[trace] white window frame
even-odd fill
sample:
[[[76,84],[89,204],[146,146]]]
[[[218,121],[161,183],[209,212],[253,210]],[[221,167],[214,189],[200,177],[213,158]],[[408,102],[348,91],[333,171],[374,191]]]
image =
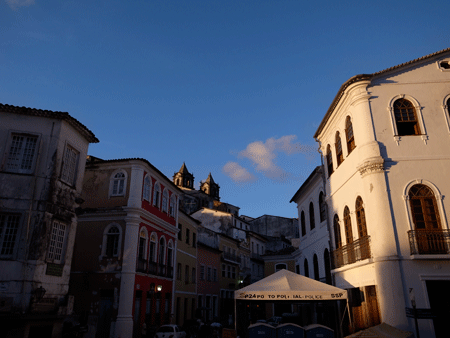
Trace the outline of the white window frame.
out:
[[[28,133],[21,131],[10,130],[9,132],[8,141],[5,148],[5,157],[3,163],[3,170],[7,172],[17,173],[24,174],[30,174],[34,173],[37,161],[38,154],[40,148],[41,134],[32,133]],[[35,145],[30,166],[28,169],[17,168],[13,168],[9,162],[9,158],[11,153],[11,148],[13,144],[13,139],[15,136],[20,137],[31,138],[36,139]],[[16,161],[21,162],[17,164],[23,166],[25,148],[23,148],[23,144],[22,142],[20,150],[16,157]]]
[[[176,207],[176,197],[175,199],[173,192],[170,198],[169,213],[169,215],[174,218],[175,218],[176,214],[176,212],[175,212],[177,208]]]
[[[144,179],[143,192],[143,199],[148,201],[149,203],[151,202],[152,190],[152,181],[151,177],[147,174]]]
[[[72,186],[76,185],[76,179],[78,171],[80,152],[74,147],[68,143],[66,144],[62,161],[60,177],[62,181]]]
[[[101,255],[101,256],[107,258],[105,257],[112,258],[109,256],[107,256],[107,245],[108,237],[110,229],[114,227],[118,229],[119,231],[118,241],[117,246],[117,252],[115,255],[114,252],[112,257],[120,257],[121,248],[122,230],[121,226],[117,223],[112,223],[105,227],[103,234],[102,250]]]
[[[168,189],[165,188],[162,195],[161,201],[162,207],[162,211],[166,213],[168,213],[169,195]]]
[[[151,232],[153,233],[149,236],[149,252],[151,248],[151,247],[150,243],[154,243],[154,249],[152,255],[153,253],[153,260],[150,260],[151,254],[150,256],[150,251],[148,257],[150,263],[158,263],[158,255],[159,251],[158,250],[159,242],[157,234],[155,232]]]
[[[444,115],[444,119],[445,119],[449,134],[450,134],[450,115],[449,117],[450,112],[450,108],[447,104],[447,103],[450,98],[450,94],[448,94],[448,95],[444,97],[442,106]]]
[[[127,187],[127,178],[128,176],[126,171],[122,169],[118,169],[120,170],[115,170],[112,174],[110,178],[110,191],[109,195],[110,197],[121,196],[125,196]],[[114,182],[117,181],[119,182],[123,180],[123,189],[114,193]],[[117,178],[114,176],[121,173],[125,176],[122,178]]]
[[[47,255],[47,262],[58,264],[64,264],[65,256],[66,252],[67,240],[69,229],[69,225],[66,224],[57,220],[52,220],[52,226],[50,232],[48,248]]]
[[[393,131],[393,136],[395,141],[398,146],[401,139],[405,137],[414,136],[420,136],[426,145],[427,143],[428,137],[423,118],[422,112],[422,108],[420,104],[416,99],[409,95],[403,94],[398,94],[391,99],[387,108],[391,116],[391,123]],[[404,99],[409,101],[413,104],[417,117],[421,133],[420,135],[412,135],[400,136],[398,135],[397,124],[395,118],[393,103],[399,99]]]
[[[161,188],[159,182],[155,182],[153,192],[153,206],[158,207],[156,208],[160,209],[161,201]]]
[[[140,239],[143,238],[144,238],[143,258],[146,262],[148,259],[148,254],[147,256],[148,250],[149,239],[148,236],[148,232],[145,226],[141,226],[140,230],[139,231],[138,248],[137,253],[137,257],[139,257]]]
[[[20,234],[19,234],[21,219],[21,215],[14,213],[2,212],[0,215],[0,258],[12,258],[15,253]],[[13,217],[15,223],[14,227],[7,227],[5,223],[9,217]],[[10,246],[5,254],[5,246],[4,248],[5,243],[13,243],[11,248]],[[11,232],[6,230],[11,230],[16,231],[12,235],[11,239]],[[11,220],[9,220],[10,225],[12,224]]]

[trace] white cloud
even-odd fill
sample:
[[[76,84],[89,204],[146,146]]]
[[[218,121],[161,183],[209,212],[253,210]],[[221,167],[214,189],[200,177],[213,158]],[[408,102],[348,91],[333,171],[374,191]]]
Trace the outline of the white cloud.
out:
[[[296,135],[287,135],[279,138],[278,139],[272,138],[267,139],[265,143],[258,141],[250,143],[245,150],[239,152],[239,157],[247,158],[253,162],[256,170],[261,172],[268,178],[279,181],[284,181],[293,175],[283,169],[275,163],[279,152],[289,155],[304,153],[302,154],[311,155],[314,151],[313,147],[304,145],[298,142],[294,142]]]
[[[256,177],[241,166],[238,163],[229,161],[231,162],[226,163],[222,169],[224,173],[228,176],[234,181],[238,183],[247,183],[252,182],[256,180]]]
[[[6,0],[6,2],[9,6],[10,8],[14,10],[20,7],[33,5],[35,1],[33,0]]]

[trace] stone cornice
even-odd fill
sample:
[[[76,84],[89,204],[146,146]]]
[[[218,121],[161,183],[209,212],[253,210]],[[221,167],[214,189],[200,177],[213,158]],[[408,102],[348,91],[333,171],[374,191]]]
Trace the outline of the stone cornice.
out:
[[[375,157],[377,158],[372,158],[365,161],[361,164],[357,168],[362,177],[363,177],[370,174],[384,172],[384,159],[381,157]]]

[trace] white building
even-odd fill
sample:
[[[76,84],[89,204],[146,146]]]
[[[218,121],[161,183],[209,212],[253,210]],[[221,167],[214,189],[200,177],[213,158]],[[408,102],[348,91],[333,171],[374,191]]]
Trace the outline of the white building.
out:
[[[83,202],[80,197],[85,167],[85,160],[89,144],[99,142],[91,131],[67,113],[13,106],[0,104],[0,303],[0,320],[2,324],[2,333],[7,337],[47,337],[60,335],[64,318],[71,313],[73,299],[67,296],[75,235],[77,228],[76,208]]]
[[[450,234],[446,215],[450,209],[450,201],[444,197],[450,193],[449,171],[450,163],[450,48],[376,73],[353,76],[342,85],[314,136],[324,157],[326,182],[325,186],[331,232],[333,273],[336,287],[357,290],[353,295],[363,296],[361,306],[354,306],[352,310],[353,322],[356,329],[370,326],[380,320],[398,328],[415,332],[414,320],[407,317],[405,308],[412,308],[411,294],[415,294],[417,308],[434,310],[447,308],[450,303]],[[420,337],[448,337],[445,327],[446,317],[433,319],[419,319]]]

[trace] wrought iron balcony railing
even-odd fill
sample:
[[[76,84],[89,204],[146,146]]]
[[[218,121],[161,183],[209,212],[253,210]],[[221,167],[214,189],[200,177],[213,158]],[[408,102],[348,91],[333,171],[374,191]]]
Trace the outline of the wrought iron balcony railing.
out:
[[[364,236],[355,241],[336,250],[332,251],[332,261],[333,269],[341,267],[345,265],[354,263],[371,257],[370,242],[370,236]]]
[[[241,262],[241,258],[236,255],[225,252],[222,253],[224,259],[227,260],[234,262],[240,263]]]
[[[450,230],[409,230],[408,234],[410,246],[410,251],[411,255],[424,254],[450,254]]]
[[[137,258],[136,269],[137,272],[139,272],[152,275],[164,277],[173,278],[173,267],[162,264],[159,264],[155,262],[151,262],[147,261],[146,260],[141,258]]]

